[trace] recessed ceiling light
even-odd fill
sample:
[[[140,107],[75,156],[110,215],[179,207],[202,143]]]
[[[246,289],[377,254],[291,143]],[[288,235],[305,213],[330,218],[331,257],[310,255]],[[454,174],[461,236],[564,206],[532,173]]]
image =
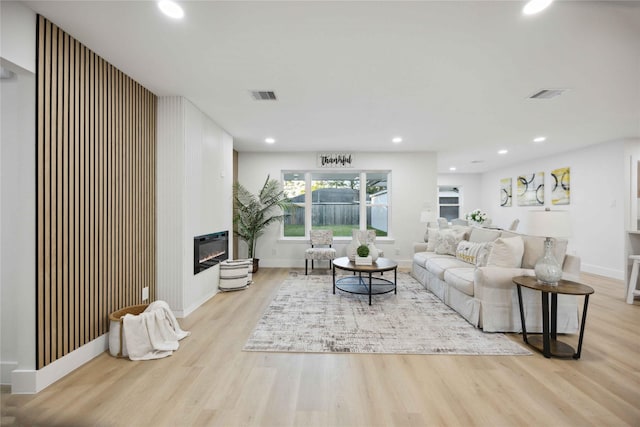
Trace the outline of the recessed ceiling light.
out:
[[[449,170],[452,171],[456,171],[456,167],[450,167]]]
[[[498,151],[498,154],[503,155],[508,153],[508,150],[504,149],[502,149]]]
[[[544,142],[546,139],[546,137],[542,136],[538,137],[537,137],[533,139],[533,141],[538,143],[540,142]]]
[[[275,139],[270,137],[269,137],[265,139],[265,142],[269,144],[271,144],[275,143]]]
[[[526,15],[532,15],[540,12],[545,9],[551,4],[553,0],[531,0],[523,7],[522,13]]]
[[[184,17],[184,12],[180,5],[179,5],[173,1],[169,0],[163,0],[158,2],[158,6],[161,11],[166,15],[174,19],[180,19]]]
[[[404,140],[400,137],[394,137],[392,140],[393,143],[400,143]]]

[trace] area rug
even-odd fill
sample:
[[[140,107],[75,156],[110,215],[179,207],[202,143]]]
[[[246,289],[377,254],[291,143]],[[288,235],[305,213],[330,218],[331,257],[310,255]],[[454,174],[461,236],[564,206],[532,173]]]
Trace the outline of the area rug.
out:
[[[368,306],[368,296],[351,294],[337,290],[335,296],[332,292],[332,277],[328,275],[305,275],[292,272],[288,279],[284,281],[244,346],[244,351],[289,352],[315,352],[405,354],[510,355],[531,355],[528,350],[500,333],[485,333],[470,324],[406,273],[398,273],[397,279],[398,283],[397,295],[392,293],[373,296],[372,306]]]

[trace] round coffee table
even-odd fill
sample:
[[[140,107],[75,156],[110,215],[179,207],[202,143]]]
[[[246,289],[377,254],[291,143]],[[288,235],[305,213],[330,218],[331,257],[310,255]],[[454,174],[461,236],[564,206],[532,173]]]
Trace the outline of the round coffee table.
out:
[[[342,257],[334,260],[332,269],[333,277],[333,293],[336,294],[336,288],[345,292],[356,294],[369,295],[369,305],[371,305],[372,295],[377,295],[393,292],[397,295],[397,263],[387,258],[378,258],[375,262],[370,265],[357,265],[346,257]],[[372,273],[381,273],[386,271],[394,271],[394,277],[393,281],[380,277],[372,277]],[[336,281],[336,268],[343,270],[354,272],[354,275],[340,278]]]

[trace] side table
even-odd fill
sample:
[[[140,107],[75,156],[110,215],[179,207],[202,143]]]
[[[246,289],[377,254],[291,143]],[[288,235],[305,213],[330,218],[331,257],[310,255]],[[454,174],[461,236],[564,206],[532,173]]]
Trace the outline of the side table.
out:
[[[567,280],[560,280],[557,285],[540,284],[534,276],[517,276],[512,279],[517,286],[518,297],[524,342],[542,352],[547,359],[552,356],[578,359],[580,358],[588,306],[589,296],[594,293],[594,289],[587,285]],[[570,345],[557,340],[557,294],[584,296],[584,303],[579,335],[579,340],[576,352]],[[527,337],[521,290],[521,286],[541,292],[542,300],[542,311],[543,329],[542,336]],[[551,313],[549,309],[549,294],[551,294]]]

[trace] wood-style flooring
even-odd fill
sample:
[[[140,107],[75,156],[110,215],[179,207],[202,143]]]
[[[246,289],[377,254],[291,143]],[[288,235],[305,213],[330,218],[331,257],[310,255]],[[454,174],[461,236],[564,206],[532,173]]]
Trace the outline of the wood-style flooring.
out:
[[[581,280],[596,290],[590,301],[581,360],[546,359],[536,351],[532,356],[493,356],[310,354],[244,352],[242,347],[278,286],[288,275],[288,269],[262,269],[254,276],[256,284],[243,291],[218,294],[187,318],[179,320],[183,328],[192,332],[173,356],[160,360],[137,362],[114,358],[106,352],[36,395],[12,395],[4,388],[2,392],[2,425],[129,426],[530,426],[640,426],[640,300],[631,305],[624,303],[623,282],[585,274]],[[570,335],[562,338],[575,345],[578,336]],[[521,342],[521,335],[512,334],[511,339]]]

